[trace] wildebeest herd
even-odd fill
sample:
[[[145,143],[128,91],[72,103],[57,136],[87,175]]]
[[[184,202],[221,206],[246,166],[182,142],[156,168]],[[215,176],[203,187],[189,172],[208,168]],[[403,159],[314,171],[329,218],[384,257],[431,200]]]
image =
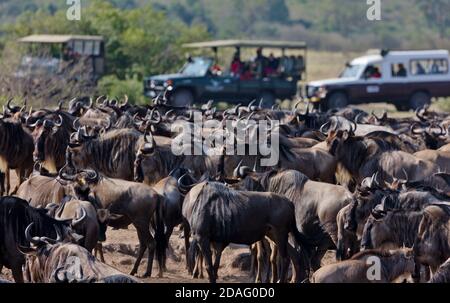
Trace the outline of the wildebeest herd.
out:
[[[204,266],[210,282],[217,282],[222,251],[230,244],[249,245],[251,274],[256,282],[436,282],[450,282],[450,145],[450,116],[423,107],[411,118],[392,118],[385,113],[381,117],[353,108],[323,112],[294,109],[289,111],[263,108],[253,102],[246,106],[238,105],[225,110],[217,110],[210,101],[200,107],[184,108],[170,106],[160,97],[148,106],[131,105],[127,99],[116,101],[102,96],[94,100],[72,100],[66,104],[60,102],[57,108],[36,110],[7,102],[0,120],[0,268],[10,268],[15,282],[97,283],[134,283],[144,254],[149,251],[144,276],[151,276],[154,257],[157,261],[159,278],[166,272],[166,254],[174,227],[181,229],[184,237],[186,270],[194,277],[202,276]],[[279,160],[276,166],[260,166],[261,154],[240,154],[226,151],[216,155],[177,155],[172,152],[173,142],[179,131],[178,124],[193,128],[193,114],[201,115],[204,124],[200,141],[216,136],[215,128],[208,129],[208,121],[232,121],[250,137],[253,133],[250,121],[280,121],[279,125],[269,129],[279,135]],[[134,225],[140,242],[135,262],[128,275],[104,263],[102,247],[107,228],[121,229]],[[322,257],[330,250],[335,250],[336,262],[322,266]],[[369,274],[374,258],[378,260],[379,274],[373,280]],[[10,169],[17,170],[18,186],[11,188]],[[248,137],[238,142],[248,149]],[[203,143],[193,139],[191,148]]]

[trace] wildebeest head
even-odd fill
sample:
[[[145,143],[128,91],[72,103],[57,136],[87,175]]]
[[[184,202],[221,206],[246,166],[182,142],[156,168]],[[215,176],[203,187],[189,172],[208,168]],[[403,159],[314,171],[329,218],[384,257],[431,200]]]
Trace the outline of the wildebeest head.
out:
[[[417,259],[420,263],[437,267],[445,261],[450,253],[449,240],[449,226],[450,212],[447,206],[430,205],[424,209],[422,219],[420,223],[416,240],[414,244],[414,252]]]
[[[40,120],[29,126],[34,128],[33,135],[35,143],[35,148],[33,153],[33,157],[35,161],[44,161],[45,159],[46,148],[45,144],[48,137],[57,133],[59,129],[62,125],[63,120],[61,116],[58,116],[58,120],[54,121],[49,119]]]
[[[84,200],[89,200],[89,195],[91,187],[96,185],[99,181],[100,177],[97,171],[91,169],[87,169],[78,171],[74,170],[73,165],[69,159],[66,164],[59,172],[59,177],[63,180],[72,182],[74,190],[79,199]],[[70,151],[66,154],[70,155]]]
[[[144,141],[138,149],[136,154],[136,158],[134,164],[134,180],[137,182],[143,182],[145,177],[151,177],[149,176],[144,176],[144,171],[149,172],[154,172],[154,178],[150,178],[150,182],[160,179],[165,176],[159,176],[161,171],[160,166],[162,165],[161,161],[157,155],[157,148],[156,143],[150,131],[144,134]]]

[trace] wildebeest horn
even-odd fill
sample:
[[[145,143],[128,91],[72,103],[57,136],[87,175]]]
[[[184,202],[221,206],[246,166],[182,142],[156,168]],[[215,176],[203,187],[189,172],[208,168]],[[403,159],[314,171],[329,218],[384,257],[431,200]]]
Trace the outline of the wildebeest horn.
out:
[[[119,108],[120,106],[121,108],[127,105],[128,105],[129,100],[128,95],[125,94],[124,97],[124,103],[119,104]]]
[[[63,122],[63,117],[60,115],[58,115],[59,122],[58,120],[58,122],[54,122],[54,125],[58,127],[61,127]]]
[[[107,124],[105,128],[104,126],[104,130],[107,131],[111,129],[112,125],[112,119],[109,117],[107,117]]]
[[[20,112],[24,112],[27,106],[27,99],[25,99],[23,105],[20,110]]]
[[[60,100],[58,103],[58,105],[57,110],[61,111],[63,107],[64,101],[65,100]]]
[[[75,129],[79,129],[81,126],[79,122],[79,118],[76,118],[73,122],[73,128]]]
[[[7,108],[9,111],[13,111],[14,109],[15,108],[10,106],[12,105],[10,105],[13,100],[13,98],[10,98],[7,102],[6,104]]]
[[[257,100],[253,100],[248,104],[247,108],[249,112],[252,111],[253,105],[256,101]]]
[[[55,282],[58,283],[67,283],[68,279],[67,278],[67,272],[64,267],[65,266],[60,266],[62,267],[58,267],[52,274],[52,276]],[[61,278],[60,276],[61,273]]]
[[[33,128],[37,126],[41,121],[41,119],[38,119],[34,122],[36,123],[30,124],[30,120],[31,116],[30,115],[26,118],[26,122],[25,123],[28,127]]]
[[[89,181],[93,181],[93,182],[97,181],[99,176],[97,171],[90,169],[85,169],[87,170],[82,170],[87,176],[87,180]]]
[[[404,168],[402,168],[402,170],[405,176],[405,181],[408,182],[409,180],[408,174]]]
[[[74,227],[75,227],[85,219],[87,215],[86,210],[83,208],[81,208],[81,214],[80,218],[72,220],[71,226]]]
[[[362,112],[358,114],[357,114],[354,120],[357,124],[358,123],[360,122],[360,118],[365,114]]]
[[[74,175],[70,175],[65,172],[65,169],[71,165],[68,163],[67,163],[59,170],[58,175],[62,180],[70,181],[74,181],[76,176]]]
[[[252,171],[250,168],[246,166],[242,166],[243,158],[239,163],[238,165],[233,172],[233,176],[237,178],[245,178],[245,177],[248,173]]]
[[[162,120],[161,113],[160,115],[159,111],[154,108],[149,112],[148,117],[149,115],[148,121],[153,124],[159,124]],[[154,116],[156,116],[156,119],[153,119]]]
[[[186,173],[182,175],[177,181],[178,186],[182,192],[187,192],[193,187],[197,184],[197,181],[193,179],[193,178],[190,174]],[[188,176],[194,181],[193,184],[184,184],[183,180]]]
[[[173,109],[171,109],[165,113],[163,118],[164,118],[165,121],[169,121],[170,122],[175,120],[176,118],[176,114]],[[171,119],[170,117],[169,119],[170,114],[171,115],[174,114]]]
[[[25,230],[25,237],[28,242],[35,245],[37,245],[42,242],[41,241],[39,237],[32,237],[31,234],[31,230],[34,225],[34,222],[31,222],[27,227]]]
[[[417,123],[415,123],[411,125],[410,129],[411,133],[417,135],[422,133],[423,132],[423,128],[422,131],[417,132],[416,129],[416,128],[421,126]]]
[[[319,131],[326,136],[328,135],[328,128],[326,133],[325,130],[324,132],[325,127],[331,123],[331,121],[329,121],[325,123],[321,126]]]
[[[39,239],[43,242],[46,242],[50,244],[55,244],[59,242],[62,242],[63,238],[59,229],[56,225],[53,225],[54,228],[57,236],[56,239],[52,239],[47,237],[42,237]]]
[[[355,132],[357,128],[357,124],[355,122],[350,120],[350,124],[352,125],[349,132],[352,134],[355,134]],[[355,127],[352,127],[353,126]]]
[[[240,174],[240,170],[243,160],[243,158],[238,164],[236,168],[234,169],[233,174],[234,177],[241,177]]]
[[[95,102],[97,104],[99,104],[102,99],[106,97],[103,95],[102,95],[98,97]],[[92,104],[88,107],[92,107],[93,104]],[[107,100],[107,97],[106,98]],[[92,102],[92,99],[91,100]]]

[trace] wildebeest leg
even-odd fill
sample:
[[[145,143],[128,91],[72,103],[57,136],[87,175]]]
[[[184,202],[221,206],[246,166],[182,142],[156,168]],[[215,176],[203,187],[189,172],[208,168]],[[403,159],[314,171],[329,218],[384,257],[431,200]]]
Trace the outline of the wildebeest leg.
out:
[[[101,262],[105,263],[105,261],[103,251],[103,247],[101,242],[98,242],[96,245],[96,246],[94,250],[95,255],[93,256],[97,257],[97,253],[99,255],[100,259]]]
[[[278,252],[277,247],[273,241],[269,241],[271,252],[270,258],[271,268],[272,274],[271,283],[276,283],[278,280],[278,265],[277,267]]]
[[[255,283],[262,283],[262,274],[264,263],[264,247],[262,241],[258,241],[256,244],[252,244],[254,245],[254,249],[252,250],[256,251],[256,256],[257,270],[255,279]],[[254,258],[251,259],[253,259],[252,262],[254,262]]]
[[[15,171],[18,178],[18,181],[11,193],[11,195],[14,195],[17,191],[20,185],[21,184],[22,184],[25,179],[25,169],[23,168],[17,168]]]
[[[165,234],[167,246],[167,248],[164,252],[163,263],[162,265],[163,271],[167,271],[166,263],[167,255],[167,251],[169,251],[169,254],[173,255],[173,249],[172,249],[170,244],[169,241],[173,231],[174,227],[172,224],[171,226],[167,226],[166,234]]]
[[[6,195],[9,195],[10,187],[10,172],[9,168],[6,168],[5,174],[6,186]]]
[[[212,261],[212,255],[209,240],[202,238],[198,238],[198,243],[200,247],[201,254],[202,254],[206,261],[206,270],[208,274],[210,283],[216,283],[216,280],[215,273]]]
[[[287,252],[292,263],[293,267],[292,275],[291,279],[291,283],[298,283],[307,277],[302,278],[300,275],[301,267],[299,257],[300,259],[300,257],[297,251],[293,246],[288,243],[287,246]]]
[[[186,265],[186,269],[190,270],[189,262],[189,252],[190,244],[189,240],[190,234],[190,227],[187,221],[185,220],[184,219],[182,224],[183,228],[184,237],[185,245],[185,249]],[[192,272],[189,272],[189,274],[192,274]]]
[[[227,245],[228,244],[222,243],[214,243],[215,255],[214,267],[215,277],[218,278],[218,268],[219,270],[221,256],[223,251]]]
[[[274,251],[278,251],[281,259],[281,270],[280,275],[279,282],[283,283],[286,282],[287,276],[287,270],[289,263],[287,252],[288,233],[280,230],[272,230],[268,233],[268,237],[276,244],[272,248]],[[273,258],[273,260],[271,256],[272,268],[277,270],[277,257]],[[272,278],[273,281],[277,281],[276,280]]]
[[[312,256],[311,259],[311,266],[313,270],[314,271],[318,270],[321,266],[321,261],[328,249],[329,245],[327,243],[323,244],[323,242],[321,245],[317,247],[316,251],[314,251]]]
[[[11,269],[14,280],[17,283],[22,283],[24,282],[22,268],[21,264],[16,264],[12,266],[11,265]]]
[[[5,192],[5,176],[4,172],[0,172],[0,196],[3,196]]]
[[[142,258],[147,248],[150,248],[150,245],[153,244],[152,251],[149,250],[148,259],[147,270],[144,276],[150,276],[153,263],[154,250],[155,246],[155,242],[149,230],[148,224],[146,228],[139,225],[135,225],[137,232],[139,240],[139,248],[138,255],[136,259],[135,263],[130,275],[135,275],[137,272]]]

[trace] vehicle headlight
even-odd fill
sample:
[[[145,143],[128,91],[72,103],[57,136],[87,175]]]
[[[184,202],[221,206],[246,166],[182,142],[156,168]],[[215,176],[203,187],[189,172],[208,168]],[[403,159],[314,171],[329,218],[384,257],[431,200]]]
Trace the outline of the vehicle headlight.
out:
[[[321,98],[325,98],[327,94],[327,91],[326,87],[322,86],[323,87],[319,87],[316,94],[317,94],[317,96]]]
[[[172,80],[166,80],[163,85],[166,89],[167,87],[172,86],[173,82]]]

